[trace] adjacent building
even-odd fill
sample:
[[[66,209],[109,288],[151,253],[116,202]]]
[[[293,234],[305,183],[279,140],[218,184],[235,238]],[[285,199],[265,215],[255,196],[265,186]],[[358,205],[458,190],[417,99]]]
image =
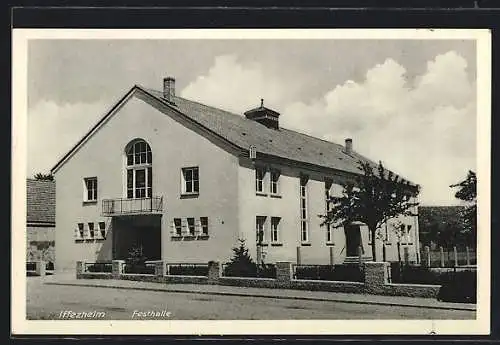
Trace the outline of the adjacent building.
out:
[[[207,262],[211,260],[228,261],[239,238],[244,238],[254,260],[267,262],[286,261],[316,264],[340,263],[357,256],[360,245],[365,259],[371,259],[370,241],[377,240],[381,258],[384,250],[386,260],[397,260],[396,235],[389,223],[383,230],[383,238],[371,239],[367,227],[362,224],[354,224],[345,230],[321,226],[320,214],[326,214],[326,196],[342,192],[341,184],[359,174],[358,161],[367,159],[355,151],[351,138],[340,145],[281,127],[279,123],[281,115],[263,104],[240,115],[176,96],[174,78],[164,78],[162,90],[154,90],[134,85],[52,169],[57,182],[56,199],[56,265],[58,269],[74,269],[76,260],[97,261],[125,259],[132,248],[140,246],[148,259],[170,262]],[[418,223],[416,217],[401,218],[403,229],[402,246],[407,248],[412,261],[418,260]]]
[[[55,233],[55,203],[56,199],[55,182],[43,180],[27,179],[27,261],[42,260],[54,263]]]

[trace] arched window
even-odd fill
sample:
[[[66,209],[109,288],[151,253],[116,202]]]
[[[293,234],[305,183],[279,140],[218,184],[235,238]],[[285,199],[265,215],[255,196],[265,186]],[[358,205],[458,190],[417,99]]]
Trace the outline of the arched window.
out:
[[[135,140],[127,145],[126,150],[127,189],[127,198],[148,198],[152,197],[152,154],[150,146],[143,140]]]

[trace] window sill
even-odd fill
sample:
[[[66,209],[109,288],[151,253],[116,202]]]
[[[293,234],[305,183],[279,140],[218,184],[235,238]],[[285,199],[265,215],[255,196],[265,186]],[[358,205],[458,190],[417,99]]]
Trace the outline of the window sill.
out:
[[[329,246],[333,246],[336,244],[332,242],[326,242],[326,245]]]
[[[83,206],[90,205],[95,205],[99,202],[96,200],[94,200],[86,201],[85,200],[82,202]]]
[[[273,198],[281,198],[283,197],[279,194],[270,194],[270,197]]]
[[[274,247],[283,246],[283,244],[281,243],[271,243],[271,246],[276,246]]]
[[[208,233],[207,235],[171,235],[170,238],[177,241],[185,239],[188,240],[207,240],[209,237]]]
[[[385,243],[386,246],[390,246],[393,244],[390,242]]]
[[[199,193],[182,193],[180,196],[181,199],[186,199],[195,198],[199,197]]]
[[[257,246],[268,246],[268,243],[257,243]]]
[[[267,197],[269,195],[267,193],[261,192],[256,192],[256,195],[259,196],[263,196]]]
[[[303,242],[302,241],[301,246],[311,246],[311,243],[309,242]]]

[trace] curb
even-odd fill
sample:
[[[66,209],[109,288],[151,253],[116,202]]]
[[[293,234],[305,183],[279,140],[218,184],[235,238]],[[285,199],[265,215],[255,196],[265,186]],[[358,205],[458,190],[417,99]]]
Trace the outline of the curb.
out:
[[[333,299],[314,297],[282,296],[278,295],[256,294],[249,294],[233,292],[215,292],[190,290],[172,289],[141,287],[131,287],[107,285],[91,284],[67,283],[61,282],[45,282],[44,284],[50,285],[71,286],[90,287],[107,288],[125,290],[131,290],[178,293],[194,294],[209,295],[226,296],[245,297],[250,297],[276,299],[313,301],[328,302],[352,304],[375,305],[407,307],[428,309],[447,310],[470,311],[476,311],[476,308],[472,308],[463,306],[453,306],[449,307],[441,306],[428,306],[417,304],[418,305],[400,303],[369,301],[360,301]]]

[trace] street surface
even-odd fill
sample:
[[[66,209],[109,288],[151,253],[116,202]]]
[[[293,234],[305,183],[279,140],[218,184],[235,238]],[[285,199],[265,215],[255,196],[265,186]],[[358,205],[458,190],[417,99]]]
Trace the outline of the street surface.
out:
[[[27,277],[27,319],[64,319],[143,320],[153,319],[190,320],[229,320],[233,319],[246,320],[272,319],[276,320],[289,319],[444,319],[475,319],[475,311],[453,310],[440,310],[412,307],[358,304],[335,302],[274,299],[258,297],[244,297],[212,295],[202,295],[187,293],[130,290],[94,287],[50,285],[43,284],[41,277]]]

